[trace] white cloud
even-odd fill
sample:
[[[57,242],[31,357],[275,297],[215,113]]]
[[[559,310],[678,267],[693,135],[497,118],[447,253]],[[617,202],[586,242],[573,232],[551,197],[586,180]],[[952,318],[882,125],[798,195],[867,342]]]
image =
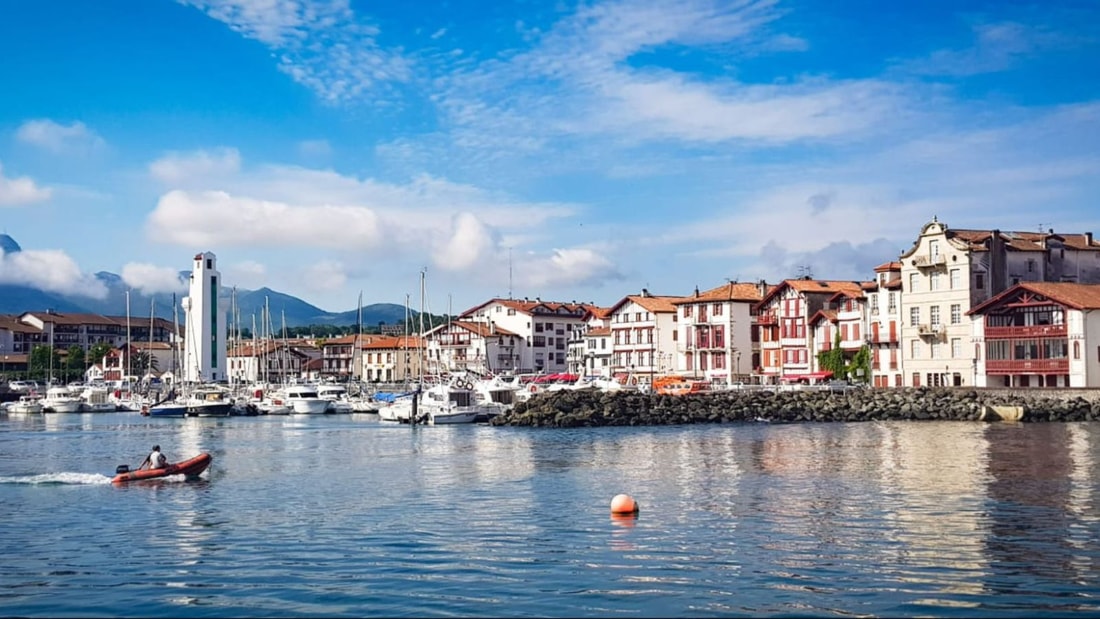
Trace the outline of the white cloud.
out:
[[[108,292],[107,287],[93,276],[82,273],[74,260],[60,250],[25,250],[10,254],[0,253],[0,283],[28,286],[40,290],[68,295],[72,294],[100,299],[105,298]]]
[[[64,153],[89,153],[104,146],[105,141],[83,123],[76,121],[68,125],[63,125],[49,119],[38,119],[28,121],[21,125],[16,133],[16,138],[20,141],[46,150],[57,154]]]
[[[522,279],[526,285],[534,289],[549,288],[565,288],[579,286],[597,286],[605,282],[623,279],[623,275],[619,272],[611,260],[589,248],[570,248],[566,249],[554,249],[548,256],[529,256],[522,264]]]
[[[233,195],[220,191],[189,191],[175,190],[162,196],[147,222],[149,235],[159,241],[189,246],[246,245],[260,247],[309,246],[369,249],[381,240],[378,216],[368,208],[328,205],[308,207]]]
[[[221,148],[210,150],[203,150],[186,153],[171,153],[149,164],[149,172],[156,179],[167,184],[176,185],[198,183],[212,183],[240,171],[240,155],[236,148]]]
[[[453,218],[452,228],[450,238],[436,249],[433,255],[436,264],[447,270],[460,271],[468,269],[492,250],[493,243],[492,232],[476,217],[469,213],[460,213]]]
[[[382,49],[376,42],[377,28],[360,22],[346,0],[177,0],[182,4],[193,6],[247,38],[259,41],[271,49],[277,59],[279,69],[312,91],[325,102],[335,104],[359,99],[389,82],[402,82],[410,77],[410,64],[398,51]]]
[[[18,206],[48,200],[52,193],[51,188],[38,186],[33,179],[26,177],[6,177],[3,172],[3,166],[0,164],[0,206]]]
[[[167,292],[180,292],[186,290],[188,284],[185,280],[181,280],[179,269],[157,266],[145,263],[129,263],[123,266],[121,276],[122,280],[129,286],[140,290],[147,294]]]

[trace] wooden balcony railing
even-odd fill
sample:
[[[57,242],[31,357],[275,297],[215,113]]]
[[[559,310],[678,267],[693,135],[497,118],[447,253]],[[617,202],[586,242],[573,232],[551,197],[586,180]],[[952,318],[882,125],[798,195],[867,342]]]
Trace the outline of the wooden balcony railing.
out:
[[[1066,327],[1063,323],[1059,325],[1015,326],[985,326],[984,331],[984,335],[986,339],[1000,339],[1015,338],[1038,337],[1065,337],[1067,333]]]
[[[1069,359],[1031,359],[1029,360],[988,360],[985,362],[987,374],[1069,374]]]
[[[775,314],[760,314],[756,316],[757,320],[757,325],[774,325],[778,323],[778,316]]]

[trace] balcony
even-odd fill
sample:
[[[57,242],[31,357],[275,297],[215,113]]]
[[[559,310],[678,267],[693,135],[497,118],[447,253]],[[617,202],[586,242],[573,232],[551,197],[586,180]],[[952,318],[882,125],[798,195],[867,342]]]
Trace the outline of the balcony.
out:
[[[941,254],[937,255],[933,255],[913,256],[911,264],[919,268],[926,268],[945,265],[946,263],[946,256]]]
[[[1066,337],[1067,331],[1065,324],[1055,325],[1015,326],[985,326],[984,333],[986,339],[1028,338],[1041,337]]]
[[[944,327],[941,325],[934,325],[922,324],[917,327],[919,336],[938,336],[944,332]]]
[[[771,313],[767,314],[760,314],[756,316],[756,321],[758,325],[774,325],[778,324],[778,315]]]
[[[994,375],[1045,374],[1069,374],[1069,359],[1063,358],[1061,359],[1039,359],[1017,360],[986,360],[985,365],[987,374]]]
[[[898,339],[897,334],[887,334],[875,333],[871,338],[871,343],[879,344],[886,343],[898,343]]]

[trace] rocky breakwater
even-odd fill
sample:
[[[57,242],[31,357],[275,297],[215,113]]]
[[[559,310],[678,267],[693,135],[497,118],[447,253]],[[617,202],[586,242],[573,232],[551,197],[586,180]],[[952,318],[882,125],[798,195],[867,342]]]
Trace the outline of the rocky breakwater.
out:
[[[881,420],[986,420],[998,418],[990,411],[1010,407],[1020,411],[1022,421],[1090,421],[1100,419],[1100,398],[1076,396],[1066,392],[997,392],[963,388],[891,388],[887,389],[854,389],[842,392],[810,390],[775,391],[763,390],[735,390],[677,396],[643,394],[635,392],[603,392],[596,389],[564,390],[535,395],[526,402],[517,403],[513,410],[492,420],[493,425],[544,427],[638,426],[762,421],[780,423],[813,422],[855,422]]]

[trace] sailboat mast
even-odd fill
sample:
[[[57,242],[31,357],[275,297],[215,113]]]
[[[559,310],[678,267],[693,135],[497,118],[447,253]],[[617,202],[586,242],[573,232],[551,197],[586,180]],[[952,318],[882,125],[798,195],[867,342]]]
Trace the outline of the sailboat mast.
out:
[[[131,363],[132,351],[131,336],[130,313],[130,290],[126,290],[126,317],[127,321],[126,336],[127,343],[126,364],[126,375],[123,377],[124,381],[128,381],[131,373]]]

